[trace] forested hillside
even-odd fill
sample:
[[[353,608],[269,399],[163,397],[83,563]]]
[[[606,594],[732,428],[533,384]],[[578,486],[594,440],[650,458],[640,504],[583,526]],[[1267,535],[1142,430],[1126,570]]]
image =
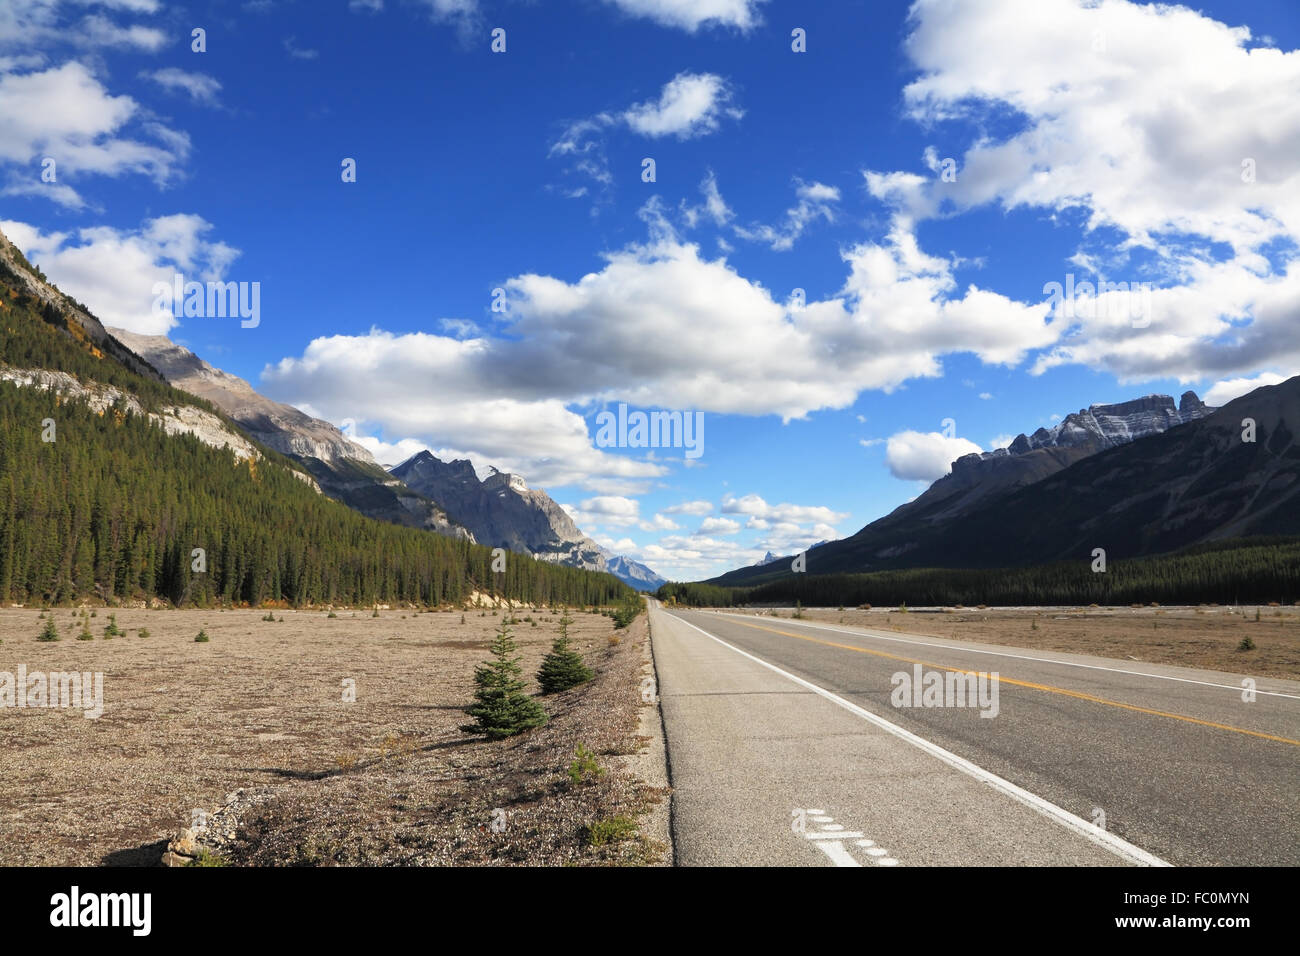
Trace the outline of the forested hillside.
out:
[[[0,380],[0,602],[65,602],[87,597],[132,599],[157,595],[178,603],[283,601],[288,603],[459,602],[476,589],[527,602],[614,603],[632,592],[615,578],[510,555],[504,572],[492,572],[490,549],[368,519],[325,497],[293,473],[298,466],[254,442],[261,456],[239,462],[233,453],[188,435],[171,435],[121,400],[101,412],[48,390]],[[10,267],[0,263],[0,370],[51,370],[70,374],[84,385],[112,385],[148,411],[183,405],[215,411],[209,404],[127,367],[95,344],[59,305],[33,298]],[[194,549],[203,549],[204,572],[194,572]]]

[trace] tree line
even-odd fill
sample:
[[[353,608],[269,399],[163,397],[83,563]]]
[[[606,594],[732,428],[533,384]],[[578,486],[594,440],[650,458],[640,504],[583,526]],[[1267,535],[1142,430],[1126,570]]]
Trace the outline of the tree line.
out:
[[[1292,603],[1300,600],[1300,537],[1258,537],[1219,542],[1172,554],[1112,561],[1105,572],[1092,572],[1090,559],[1005,569],[914,569],[854,574],[814,575],[794,574],[753,587],[728,587],[702,583],[668,583],[656,593],[660,599],[693,606],[725,607],[751,604],[800,602],[810,606],[873,606],[1032,605],[1125,605],[1135,603],[1185,604]]]

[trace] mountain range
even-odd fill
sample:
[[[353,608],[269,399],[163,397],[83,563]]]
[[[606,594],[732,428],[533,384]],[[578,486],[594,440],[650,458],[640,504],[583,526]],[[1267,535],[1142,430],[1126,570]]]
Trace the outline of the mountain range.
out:
[[[611,554],[582,533],[563,509],[543,491],[529,489],[523,477],[491,469],[488,477],[480,482],[472,462],[463,459],[444,463],[426,450],[386,472],[367,449],[347,437],[336,426],[259,394],[243,379],[216,368],[165,336],[143,336],[113,327],[111,335],[144,359],[172,385],[211,402],[260,442],[300,463],[315,479],[324,493],[371,518],[424,529],[564,565],[612,574],[638,590],[656,590],[664,580],[644,565]]]
[[[1020,436],[1004,450],[957,459],[950,474],[936,481],[924,494],[848,537],[807,551],[807,574],[821,574],[924,567],[969,568],[1011,567],[1073,559],[1090,561],[1094,548],[1104,548],[1109,559],[1153,555],[1231,538],[1300,533],[1296,496],[1300,491],[1300,376],[1277,385],[1260,388],[1218,409],[1209,408],[1189,391],[1176,406],[1169,396],[1150,396],[1121,404],[1093,406],[1068,417],[1054,428]],[[760,583],[790,574],[789,560],[735,570],[710,582],[733,586]]]

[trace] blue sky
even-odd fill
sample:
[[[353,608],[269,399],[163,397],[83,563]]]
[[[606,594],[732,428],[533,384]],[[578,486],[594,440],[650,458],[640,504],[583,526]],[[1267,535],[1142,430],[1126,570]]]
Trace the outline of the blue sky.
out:
[[[274,397],[336,422],[390,465],[421,448],[515,471],[552,493],[597,540],[672,577],[697,578],[854,531],[917,494],[961,453],[990,448],[1086,405],[1193,388],[1219,402],[1300,371],[1300,268],[1300,52],[1300,14],[1293,2],[1211,3],[1192,9],[1076,0],[804,4],[771,0],[505,0],[301,0],[175,4],[154,0],[11,0],[0,14],[0,226],[56,281],[112,325],[169,336]],[[594,447],[596,413],[617,403],[705,414],[704,454]],[[260,283],[260,323],[154,315],[152,286],[179,271],[194,279]],[[1068,276],[1148,286],[1053,309],[1043,288]],[[356,182],[341,180],[344,159],[356,160]],[[505,52],[491,51],[493,29],[505,30]],[[792,30],[805,31],[806,53],[792,50]],[[193,51],[193,28],[205,29],[206,51]]]

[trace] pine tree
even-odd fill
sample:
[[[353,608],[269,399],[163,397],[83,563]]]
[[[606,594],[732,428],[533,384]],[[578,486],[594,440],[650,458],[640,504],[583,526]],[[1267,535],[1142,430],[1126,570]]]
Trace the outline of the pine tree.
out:
[[[567,615],[560,620],[560,634],[554,642],[551,651],[544,659],[538,674],[538,681],[543,693],[548,694],[565,690],[591,680],[594,674],[585,664],[581,655],[570,647],[567,627],[572,621]]]
[[[476,723],[462,726],[461,732],[484,735],[490,739],[502,739],[542,725],[548,718],[540,704],[524,693],[524,683],[520,678],[522,671],[518,657],[513,656],[517,649],[504,618],[491,648],[493,659],[479,666],[475,673],[475,704],[465,709],[466,713],[475,719]]]
[[[60,640],[56,625],[52,616],[47,619],[43,630],[36,640],[43,642],[54,642]]]

